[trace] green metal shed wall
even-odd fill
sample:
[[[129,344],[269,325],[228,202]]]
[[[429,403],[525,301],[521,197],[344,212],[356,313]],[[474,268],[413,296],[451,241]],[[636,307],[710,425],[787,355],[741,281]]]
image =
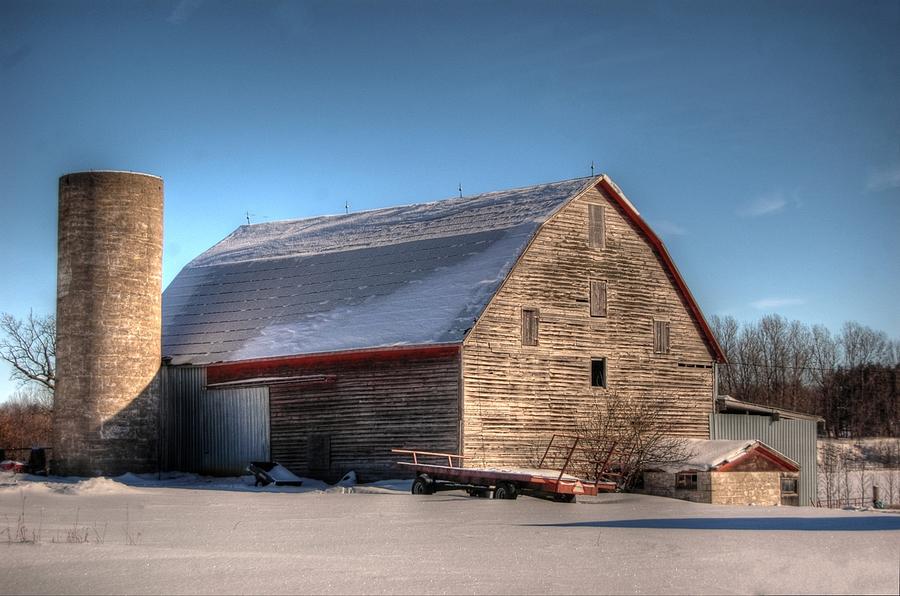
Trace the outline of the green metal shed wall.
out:
[[[712,413],[710,417],[710,439],[743,440],[758,439],[800,464],[799,500],[801,505],[813,505],[817,496],[817,426],[814,421],[782,419],[776,420],[768,416],[737,414],[720,414]]]

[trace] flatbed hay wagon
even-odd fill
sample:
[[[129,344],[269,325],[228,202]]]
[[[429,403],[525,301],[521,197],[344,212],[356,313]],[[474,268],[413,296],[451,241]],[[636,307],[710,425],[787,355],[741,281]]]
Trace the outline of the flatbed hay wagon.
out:
[[[615,444],[601,450],[593,450],[594,457],[590,459],[575,456],[582,438],[566,435],[553,435],[537,468],[511,467],[484,468],[463,466],[466,456],[455,454],[407,449],[393,449],[392,452],[410,456],[412,461],[398,461],[397,465],[405,469],[411,469],[416,474],[411,490],[412,494],[428,495],[439,491],[456,490],[465,490],[470,496],[489,497],[496,499],[516,499],[520,494],[533,496],[548,497],[560,502],[574,502],[578,495],[594,496],[602,492],[614,492],[618,485],[611,478],[617,475],[609,471],[610,462],[615,452]],[[582,464],[579,469],[585,469],[584,464],[593,469],[592,480],[582,479],[566,472],[575,464]]]

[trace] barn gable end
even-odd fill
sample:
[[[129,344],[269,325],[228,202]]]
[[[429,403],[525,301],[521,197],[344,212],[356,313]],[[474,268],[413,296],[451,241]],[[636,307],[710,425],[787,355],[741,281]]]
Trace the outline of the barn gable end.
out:
[[[653,243],[639,224],[643,223],[625,199],[612,196],[613,187],[599,180],[545,222],[466,338],[463,349],[464,440],[465,454],[484,464],[528,463],[538,446],[554,432],[568,432],[604,398],[613,395],[650,400],[672,421],[672,433],[701,438],[709,437],[708,415],[713,409],[713,364],[721,356],[692,298],[683,291],[684,284],[668,258]],[[537,345],[522,345],[522,309],[539,312]],[[605,316],[591,316],[591,283],[600,281],[605,288]],[[669,346],[665,354],[654,351],[655,324],[664,322]],[[605,387],[592,387],[592,360],[605,371]],[[600,207],[604,227],[603,243],[597,244],[592,224]]]

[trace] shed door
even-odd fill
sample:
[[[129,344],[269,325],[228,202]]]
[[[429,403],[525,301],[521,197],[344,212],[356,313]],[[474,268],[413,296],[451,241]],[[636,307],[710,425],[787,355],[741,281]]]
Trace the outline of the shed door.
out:
[[[202,435],[202,460],[201,473],[213,475],[240,475],[251,461],[267,461],[269,457],[269,400],[268,389],[264,387],[226,389],[208,389],[201,398],[200,430]]]

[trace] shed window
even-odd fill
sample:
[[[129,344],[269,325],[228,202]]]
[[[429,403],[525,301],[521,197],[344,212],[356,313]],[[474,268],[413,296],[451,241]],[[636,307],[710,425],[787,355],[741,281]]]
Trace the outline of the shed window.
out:
[[[798,486],[798,478],[793,476],[783,476],[781,479],[781,504],[789,506],[800,506]]]
[[[534,346],[538,345],[539,324],[539,311],[536,309],[522,309],[522,345],[530,346]]]
[[[690,490],[694,490],[698,489],[697,472],[689,472],[687,473],[680,473],[676,474],[676,489]]]
[[[595,204],[588,204],[589,221],[588,242],[590,248],[596,248],[601,249],[605,248],[605,214],[603,205]]]
[[[592,280],[590,283],[590,315],[593,317],[607,317],[607,282],[604,280]]]
[[[592,359],[591,364],[591,387],[600,387],[607,388],[607,373],[606,358],[601,358],[599,359]]]
[[[783,494],[794,494],[798,493],[798,479],[795,477],[781,477],[781,490]]]
[[[668,354],[670,350],[670,325],[669,321],[654,321],[653,329],[654,333],[653,342],[654,340],[654,352],[660,354]]]

